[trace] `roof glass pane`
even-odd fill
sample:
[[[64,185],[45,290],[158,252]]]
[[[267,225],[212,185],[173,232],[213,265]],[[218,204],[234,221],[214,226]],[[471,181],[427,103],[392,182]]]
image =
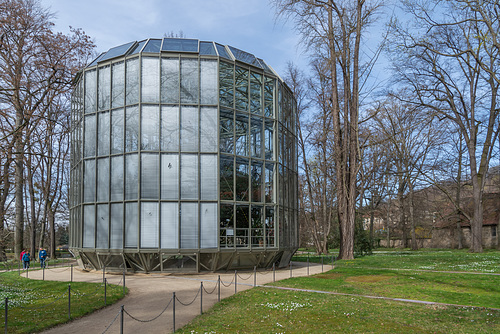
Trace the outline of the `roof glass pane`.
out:
[[[140,42],[139,43],[135,48],[134,47],[130,54],[132,55],[133,54],[139,53],[142,48],[146,42],[146,40],[144,40]]]
[[[200,42],[196,39],[190,39],[170,38],[164,38],[163,40],[162,51],[166,51],[189,52],[198,52],[198,42]]]
[[[253,65],[257,67],[262,68],[262,65],[259,63],[254,55],[238,49],[231,46],[228,46],[231,51],[237,60]]]
[[[216,43],[215,46],[216,44],[217,51],[220,57],[221,57],[232,60],[232,59],[226,51],[224,46]]]
[[[212,42],[200,42],[200,52],[198,52],[202,55],[216,55],[215,49]]]
[[[161,44],[161,40],[159,39],[150,39],[149,41],[142,51],[144,54],[144,52],[157,53],[160,51]]]
[[[115,47],[110,49],[109,50],[100,60],[99,58],[99,62],[101,62],[108,59],[123,55],[126,53],[135,42],[129,42],[131,43],[124,44],[120,46]]]
[[[263,69],[264,67],[265,72],[272,73],[274,72],[272,70],[262,59],[258,58],[257,59],[260,63],[262,66]]]
[[[98,61],[102,60],[100,59],[107,53],[102,53],[89,65],[88,66],[88,67],[92,66],[97,65]]]

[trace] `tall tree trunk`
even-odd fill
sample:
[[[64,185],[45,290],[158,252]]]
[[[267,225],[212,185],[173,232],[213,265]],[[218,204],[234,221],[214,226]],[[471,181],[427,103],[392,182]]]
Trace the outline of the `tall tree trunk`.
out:
[[[33,259],[36,259],[36,228],[37,222],[35,206],[36,205],[35,200],[34,179],[33,172],[32,159],[32,155],[30,151],[26,165],[27,172],[28,176],[27,180],[28,184],[28,188],[30,199],[30,223],[30,243],[31,255]]]
[[[24,248],[24,182],[24,178],[23,171],[24,167],[23,163],[24,155],[23,128],[24,117],[22,109],[19,108],[16,113],[15,147],[15,220],[14,249],[16,258],[19,258],[21,252]]]
[[[462,137],[460,135],[459,146],[458,169],[457,178],[456,201],[456,205],[458,209],[457,212],[458,219],[456,225],[457,235],[458,249],[463,249],[463,237],[461,223],[461,219],[462,215],[460,210],[461,206],[461,188],[462,170],[463,142],[461,139]]]
[[[409,185],[409,211],[411,231],[411,249],[414,250],[418,250],[415,227],[416,224],[414,214],[414,192],[412,184],[410,180]]]
[[[55,229],[55,214],[53,210],[49,210],[48,215],[49,226],[50,232],[50,242],[49,253],[51,258],[54,259],[56,258],[56,250]]]

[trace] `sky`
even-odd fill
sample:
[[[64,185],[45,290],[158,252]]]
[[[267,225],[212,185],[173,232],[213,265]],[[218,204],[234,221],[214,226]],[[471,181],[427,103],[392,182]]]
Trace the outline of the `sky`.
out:
[[[308,62],[307,57],[298,45],[300,38],[293,28],[293,23],[276,19],[274,10],[268,0],[99,0],[41,0],[43,7],[49,7],[54,14],[55,31],[69,33],[69,26],[82,29],[95,41],[97,53],[103,52],[111,48],[131,41],[149,38],[161,38],[166,33],[183,31],[184,37],[216,42],[241,49],[263,59],[281,75],[284,75],[287,62],[291,61],[304,69]]]

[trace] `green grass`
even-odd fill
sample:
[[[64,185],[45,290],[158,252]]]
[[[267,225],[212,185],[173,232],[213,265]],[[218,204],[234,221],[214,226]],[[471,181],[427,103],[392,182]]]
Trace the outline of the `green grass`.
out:
[[[32,280],[21,277],[16,271],[0,273],[0,297],[1,301],[0,309],[3,316],[5,305],[4,300],[8,297],[8,333],[31,333],[40,331],[68,321],[68,283],[64,282]],[[72,282],[71,287],[71,319],[77,318],[104,307],[104,285],[97,283]],[[116,302],[123,297],[123,287],[114,285],[107,285],[106,300],[108,305]],[[2,315],[2,326],[4,320]]]
[[[411,299],[467,306],[427,305],[366,298],[296,291],[288,291],[260,288],[238,294],[223,301],[178,332],[183,333],[392,333],[500,333],[500,311],[490,309],[500,307],[500,276],[471,274],[479,272],[488,273],[498,273],[500,264],[500,251],[490,251],[480,254],[473,254],[466,251],[434,250],[415,251],[399,251],[377,252],[373,255],[349,261],[336,261],[334,270],[327,271],[330,267],[325,266],[325,273],[307,277],[297,277],[274,283],[274,285],[304,289],[395,298]],[[296,258],[307,259],[307,255],[300,255]],[[443,273],[431,270],[448,271]]]

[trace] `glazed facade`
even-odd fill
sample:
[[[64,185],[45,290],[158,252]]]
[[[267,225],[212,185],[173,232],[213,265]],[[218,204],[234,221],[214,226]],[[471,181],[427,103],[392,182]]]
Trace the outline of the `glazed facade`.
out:
[[[242,50],[212,42],[202,42],[192,39],[163,38],[132,42],[109,50],[80,72],[76,79],[72,102],[72,138],[70,208],[71,233],[70,248],[80,256],[80,265],[86,268],[148,272],[155,271],[195,271],[261,267],[288,263],[298,244],[296,104],[291,92],[274,71],[262,60]]]

